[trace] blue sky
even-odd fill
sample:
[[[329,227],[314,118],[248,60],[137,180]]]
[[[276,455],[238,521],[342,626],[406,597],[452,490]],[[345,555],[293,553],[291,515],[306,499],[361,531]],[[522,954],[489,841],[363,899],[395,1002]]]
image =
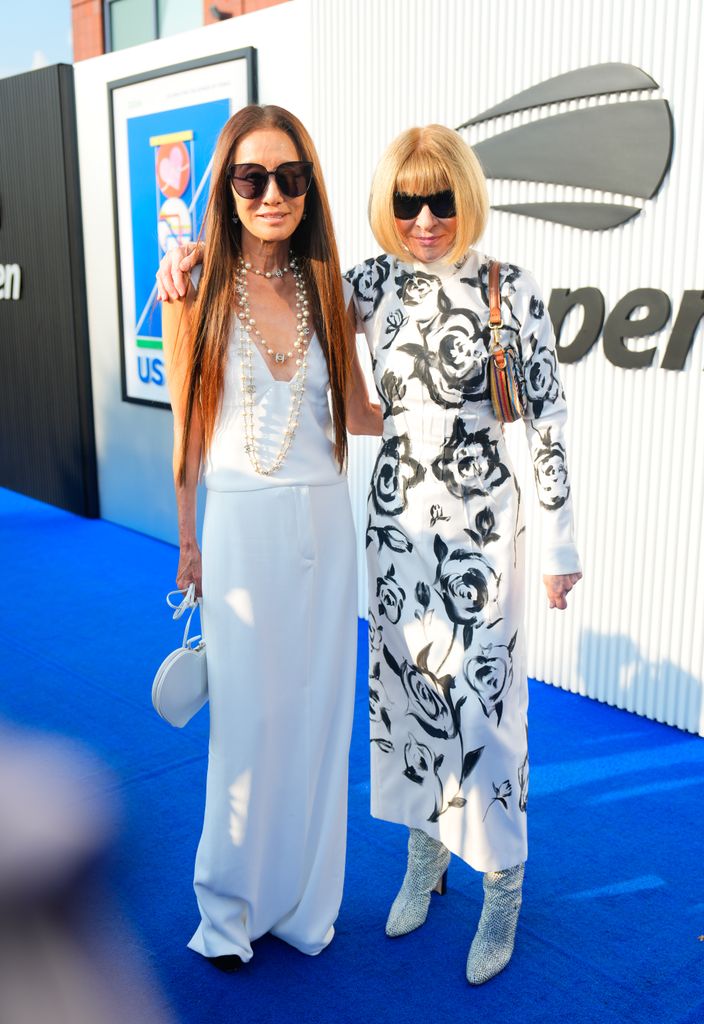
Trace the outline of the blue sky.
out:
[[[13,0],[10,16],[3,14],[1,18],[0,35],[0,77],[16,74],[49,64],[60,63],[72,63],[71,16],[71,0]],[[0,2],[0,9],[5,8],[4,4]]]

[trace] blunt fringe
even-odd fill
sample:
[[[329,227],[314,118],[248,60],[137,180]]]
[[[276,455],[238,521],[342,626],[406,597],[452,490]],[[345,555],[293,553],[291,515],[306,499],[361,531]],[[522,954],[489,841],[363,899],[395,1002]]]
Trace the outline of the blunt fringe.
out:
[[[404,261],[408,260],[408,252],[396,227],[393,211],[393,192],[422,195],[448,190],[454,192],[457,215],[457,228],[454,242],[444,259],[449,264],[461,259],[483,234],[488,214],[489,203],[485,177],[477,157],[456,131],[436,123],[426,126],[407,129],[395,138],[381,157],[373,178],[368,209],[370,226],[377,241],[384,251]]]

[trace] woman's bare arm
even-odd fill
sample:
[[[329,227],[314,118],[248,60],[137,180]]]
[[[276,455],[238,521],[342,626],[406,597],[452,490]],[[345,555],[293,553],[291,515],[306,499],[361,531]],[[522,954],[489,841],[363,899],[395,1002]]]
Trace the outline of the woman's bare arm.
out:
[[[380,404],[371,403],[366,382],[359,359],[356,343],[356,327],[351,304],[348,310],[348,343],[350,355],[350,372],[346,400],[346,424],[349,434],[380,436],[383,431],[383,422]]]
[[[200,472],[202,449],[202,429],[198,404],[193,406],[185,465],[185,480],[179,481],[179,473],[182,456],[188,385],[189,336],[194,296],[193,289],[189,287],[186,297],[163,305],[162,318],[166,372],[173,415],[173,469],[178,519],[178,530],[180,554],[176,582],[179,589],[185,589],[191,582],[195,582],[197,597],[202,595],[202,581],[201,558],[196,536],[197,485]]]

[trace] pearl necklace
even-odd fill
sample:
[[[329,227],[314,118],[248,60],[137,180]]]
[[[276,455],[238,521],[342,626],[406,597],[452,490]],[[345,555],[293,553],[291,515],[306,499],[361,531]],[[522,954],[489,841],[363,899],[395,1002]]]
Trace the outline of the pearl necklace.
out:
[[[251,315],[247,285],[247,266],[241,259],[238,267],[236,288],[239,306],[240,380],[243,399],[243,421],[245,440],[245,450],[256,473],[266,476],[276,473],[281,467],[292,444],[299,421],[299,417],[304,391],[307,368],[307,344],[309,311],[303,275],[295,258],[291,257],[289,261],[296,287],[297,335],[294,347],[298,369],[290,383],[291,396],[288,419],[279,450],[270,464],[265,465],[260,461],[257,442],[255,436],[255,405],[256,387],[254,382],[252,332],[270,355],[274,355],[277,363],[282,363],[294,353],[275,353],[269,349],[256,328],[256,321]]]
[[[253,272],[260,276],[270,277],[273,275],[281,277],[291,268],[296,286],[297,334],[292,351],[280,352],[270,348],[256,326],[256,321],[251,314],[247,284],[247,275],[251,268],[250,264],[239,259],[237,275],[237,291],[240,308],[238,314],[241,324],[253,332],[256,340],[268,355],[274,359],[277,364],[283,364],[296,353],[298,357],[305,348],[308,331],[307,321],[308,305],[302,276],[294,257],[290,256],[288,265],[280,270],[265,273],[257,270]],[[300,358],[297,358],[295,363],[300,366]]]
[[[263,271],[253,267],[250,262],[244,262],[244,267],[247,272],[252,271],[255,275],[269,278],[274,277],[281,278],[291,269],[290,265],[286,265],[281,268],[278,268],[272,271]]]

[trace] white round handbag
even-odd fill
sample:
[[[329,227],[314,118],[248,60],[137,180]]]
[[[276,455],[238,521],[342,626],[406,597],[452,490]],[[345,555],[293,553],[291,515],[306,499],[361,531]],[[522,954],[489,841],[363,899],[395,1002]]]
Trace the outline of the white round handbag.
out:
[[[204,705],[208,699],[205,642],[201,635],[189,637],[190,623],[198,603],[195,594],[195,584],[191,583],[185,593],[179,590],[170,592],[166,598],[168,606],[174,609],[173,620],[178,619],[188,611],[182,645],[167,656],[156,671],[152,687],[152,704],[161,718],[178,728],[183,727]],[[184,597],[178,604],[171,602],[175,595]]]

